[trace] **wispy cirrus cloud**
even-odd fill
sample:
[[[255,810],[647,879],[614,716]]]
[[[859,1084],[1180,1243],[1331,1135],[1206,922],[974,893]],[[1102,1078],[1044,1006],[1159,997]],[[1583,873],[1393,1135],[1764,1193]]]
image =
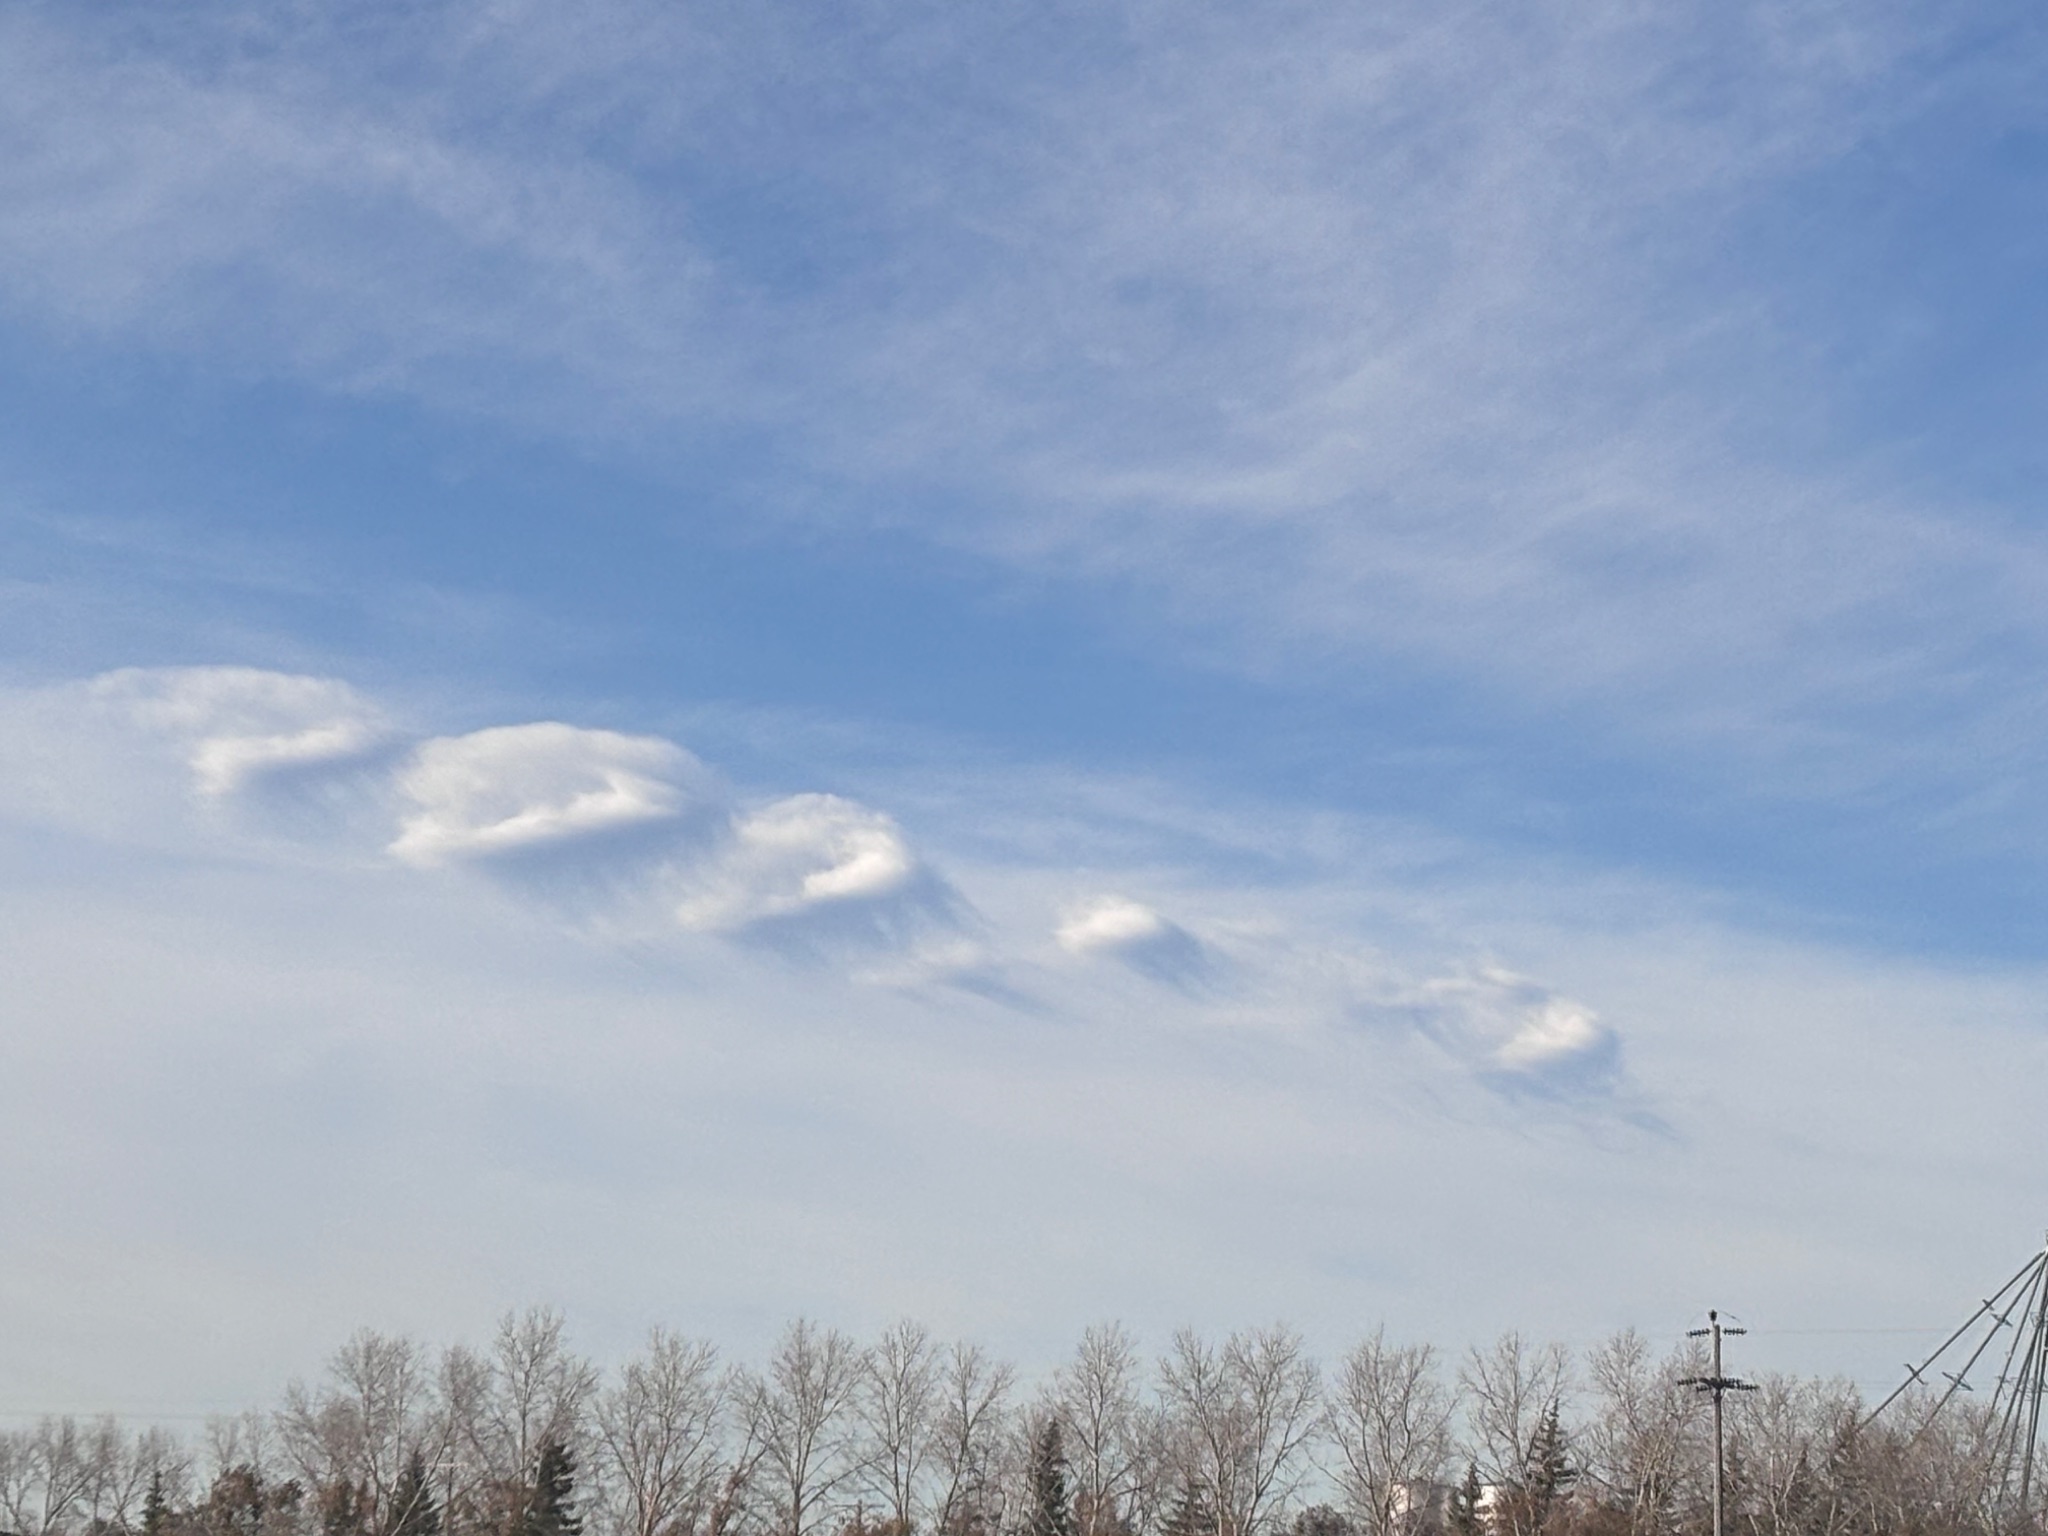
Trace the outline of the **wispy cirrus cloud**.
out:
[[[1805,389],[1770,282],[1701,255],[1798,182],[1945,102],[2019,102],[2008,76],[1965,49],[1930,74],[1933,42],[1970,24],[1914,5],[1693,8],[1651,16],[1621,5],[1303,10],[1260,30],[1216,12],[1191,29],[1134,6],[1096,17],[1083,55],[1014,16],[948,12],[819,32],[742,7],[676,13],[621,1],[571,18],[440,5],[336,39],[304,17],[229,34],[117,12],[93,25],[11,20],[7,290],[19,308],[242,368],[506,419],[657,463],[678,432],[772,436],[776,504],[1127,592],[1185,655],[1283,673],[1373,658],[1443,676],[1501,710],[1710,777],[1729,794],[1975,794],[2039,765],[2039,726],[2016,703],[2044,667],[2048,551],[2015,521],[1889,485],[1883,456],[1806,447],[1749,452]],[[945,83],[960,69],[977,80],[970,112]],[[984,28],[1012,27],[995,68]]]

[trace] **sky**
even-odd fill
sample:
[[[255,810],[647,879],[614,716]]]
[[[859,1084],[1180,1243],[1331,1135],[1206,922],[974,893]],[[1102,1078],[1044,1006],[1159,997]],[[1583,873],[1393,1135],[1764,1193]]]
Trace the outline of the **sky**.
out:
[[[1455,1350],[1508,1328],[1582,1344],[1626,1325],[1672,1341],[1711,1304],[1752,1324],[1742,1368],[1840,1372],[1881,1391],[2042,1240],[2048,1191],[2027,1153],[2048,1084],[2048,539],[2038,499],[2048,460],[2048,17],[2020,2],[1910,3],[923,3],[19,3],[0,6],[0,1200],[0,1414],[103,1410],[176,1420],[268,1401],[357,1327],[475,1340],[510,1306],[559,1305],[582,1348],[615,1359],[657,1321],[756,1354],[795,1315],[870,1334],[906,1313],[1042,1370],[1106,1318],[1148,1340],[1288,1319],[1328,1353],[1379,1327]]]

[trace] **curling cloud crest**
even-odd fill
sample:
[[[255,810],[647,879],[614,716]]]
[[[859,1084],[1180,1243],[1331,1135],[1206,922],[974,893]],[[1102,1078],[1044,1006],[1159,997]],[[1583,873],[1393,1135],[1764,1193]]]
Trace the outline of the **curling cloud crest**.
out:
[[[896,822],[883,813],[838,796],[813,793],[784,798],[737,820],[731,843],[707,875],[705,888],[682,903],[676,916],[685,927],[713,931],[729,930],[818,908],[871,902],[905,893],[921,873],[919,862]]]
[[[663,739],[544,722],[487,729],[423,743],[398,779],[398,789],[414,808],[388,850],[400,860],[420,867],[503,854],[673,819],[702,794],[708,776],[693,755]]]
[[[337,679],[227,667],[121,671],[11,699],[0,751],[0,793],[27,804],[54,782],[76,790],[72,802],[139,803],[149,814],[99,822],[148,839],[168,823],[207,840],[240,835],[241,819],[210,814],[214,807],[271,802],[274,780],[346,790],[348,817],[285,822],[285,831],[345,848],[352,866],[371,850],[417,870],[466,864],[519,893],[553,903],[591,931],[665,945],[693,932],[800,961],[844,962],[849,980],[925,996],[973,994],[1009,1009],[1090,1017],[1130,1002],[1118,972],[1181,993],[1175,1016],[1190,1022],[1285,1024],[1294,1038],[1346,1039],[1341,1022],[1368,1014],[1399,1023],[1434,1045],[1424,1069],[1479,1081],[1503,1097],[1626,1112],[1633,1101],[1618,1034],[1586,1004],[1498,965],[1404,979],[1363,949],[1354,930],[1304,914],[1304,923],[1236,924],[1220,949],[1147,902],[1107,890],[1071,904],[1047,925],[1050,871],[1013,868],[981,871],[1000,918],[992,922],[915,848],[898,821],[880,809],[840,795],[806,792],[734,811],[727,787],[693,755],[669,739],[541,721],[402,743],[373,704]],[[1068,965],[1040,964],[1046,928]]]
[[[337,765],[362,756],[390,737],[382,714],[343,681],[242,667],[128,668],[102,675],[90,686],[94,696],[145,727],[184,741],[197,790],[208,798],[223,798],[273,773]]]
[[[1121,954],[1156,942],[1170,933],[1173,927],[1150,906],[1119,896],[1112,895],[1096,898],[1071,913],[1057,928],[1055,938],[1062,948],[1075,955]]]
[[[860,948],[914,942],[932,926],[950,926],[962,908],[951,887],[924,864],[893,817],[855,801],[824,793],[797,794],[727,818],[728,791],[695,756],[669,739],[541,721],[425,739],[395,761],[401,743],[377,709],[341,680],[245,668],[126,669],[91,680],[86,694],[124,726],[175,742],[203,799],[245,800],[265,775],[345,763],[387,746],[395,757],[361,778],[380,810],[395,817],[372,832],[391,858],[419,869],[467,863],[549,895],[639,886],[684,930],[756,934],[801,945],[852,939]]]
[[[1071,909],[1055,931],[1056,942],[1068,953],[1080,957],[1113,959],[1157,981],[1189,989],[1211,978],[1215,966],[1208,948],[1193,934],[1146,904],[1116,894],[1102,895]]]
[[[1419,990],[1423,1027],[1481,1074],[1504,1086],[1580,1092],[1612,1085],[1620,1070],[1620,1039],[1590,1008],[1537,982],[1489,964],[1468,975],[1429,981]]]
[[[1587,1058],[1611,1044],[1612,1036],[1589,1008],[1568,998],[1552,996],[1531,1012],[1526,1013],[1512,1035],[1492,1053],[1497,1066],[1510,1071],[1539,1072],[1554,1064]]]

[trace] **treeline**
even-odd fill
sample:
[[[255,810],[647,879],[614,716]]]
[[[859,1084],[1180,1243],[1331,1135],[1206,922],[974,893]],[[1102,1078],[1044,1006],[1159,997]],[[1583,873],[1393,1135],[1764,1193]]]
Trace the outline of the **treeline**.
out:
[[[54,1419],[0,1436],[0,1528],[14,1536],[1428,1536],[1690,1536],[1710,1530],[1711,1427],[1701,1398],[1682,1383],[1701,1363],[1686,1350],[1661,1358],[1633,1331],[1617,1335],[1581,1358],[1510,1335],[1457,1359],[1375,1335],[1325,1370],[1286,1327],[1208,1338],[1183,1331],[1153,1360],[1120,1327],[1095,1328],[1041,1389],[1024,1391],[1013,1369],[974,1345],[942,1342],[907,1322],[870,1344],[799,1321],[759,1368],[727,1363],[713,1344],[661,1331],[608,1379],[569,1348],[554,1313],[506,1318],[489,1350],[437,1350],[365,1331],[341,1347],[318,1385],[293,1384],[275,1410],[214,1421],[198,1446],[161,1432]],[[1989,1425],[1962,1410],[1923,1428],[1910,1410],[1863,1427],[1863,1405],[1847,1383],[1779,1377],[1728,1403],[1727,1529],[1762,1536],[1989,1536],[2040,1528],[1993,1503]]]

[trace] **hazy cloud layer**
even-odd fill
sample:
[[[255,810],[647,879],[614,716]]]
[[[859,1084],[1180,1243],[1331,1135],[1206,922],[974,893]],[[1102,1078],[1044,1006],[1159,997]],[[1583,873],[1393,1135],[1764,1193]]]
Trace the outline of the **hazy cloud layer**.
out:
[[[1695,1300],[1756,1292],[1790,1325],[1823,1314],[1890,1317],[1944,1301],[1954,1268],[2003,1262],[2010,1235],[1940,1197],[1956,1181],[2002,1189],[2047,1072],[2036,981],[1917,968],[1731,933],[1691,915],[1672,893],[1582,890],[1544,870],[1526,888],[1375,868],[1324,819],[1330,874],[1267,886],[1208,876],[1201,861],[1074,872],[1074,857],[1129,841],[1122,814],[1225,844],[1260,829],[1276,848],[1302,829],[1283,811],[1186,813],[1157,792],[1089,788],[1064,859],[1007,863],[949,855],[929,811],[899,822],[849,796],[768,801],[685,841],[705,870],[748,846],[726,829],[770,808],[778,854],[755,885],[797,915],[888,899],[938,868],[973,903],[974,933],[924,931],[836,966],[797,966],[669,919],[662,946],[566,921],[517,882],[450,878],[383,853],[411,805],[396,789],[417,757],[386,762],[383,822],[339,835],[362,855],[308,863],[244,836],[193,776],[187,743],[133,723],[128,736],[63,734],[52,724],[103,709],[90,686],[3,700],[9,728],[0,768],[24,753],[62,752],[75,779],[104,785],[156,775],[176,787],[190,826],[174,845],[151,823],[83,836],[11,787],[0,808],[12,1017],[0,1157],[18,1250],[8,1376],[36,1407],[166,1404],[273,1389],[280,1359],[313,1358],[372,1310],[425,1327],[480,1327],[500,1306],[536,1293],[581,1306],[598,1319],[595,1347],[627,1344],[647,1315],[684,1312],[739,1347],[797,1306],[876,1325],[907,1309],[1036,1356],[1109,1309],[1161,1334],[1188,1316],[1234,1318],[1246,1297],[1284,1291],[1288,1311],[1314,1332],[1383,1314],[1447,1337],[1515,1324],[1552,1332],[1683,1326]],[[1171,923],[1226,958],[1230,984],[1202,993],[1160,983],[1120,953]],[[652,779],[683,760],[640,739],[545,735]],[[989,827],[1016,787],[945,766],[985,833],[1042,843],[1033,827]],[[588,762],[539,782],[538,804],[603,778]],[[1476,1227],[1515,1264],[1461,1262]],[[463,825],[491,826],[530,801],[493,800]],[[1513,960],[1470,964],[1455,957],[1497,947]]]

